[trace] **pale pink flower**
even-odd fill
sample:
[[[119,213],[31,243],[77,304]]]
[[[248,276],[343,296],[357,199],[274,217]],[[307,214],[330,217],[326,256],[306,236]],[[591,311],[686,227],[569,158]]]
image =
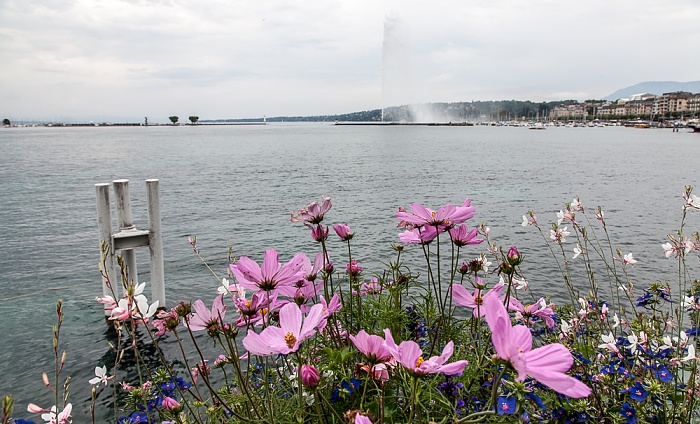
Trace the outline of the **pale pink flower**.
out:
[[[302,324],[302,313],[298,305],[294,303],[288,303],[279,310],[279,319],[280,327],[268,326],[259,334],[250,330],[242,342],[250,354],[262,356],[269,356],[277,354],[289,354],[298,350],[302,342],[314,335],[317,327],[324,319],[323,305],[319,304],[313,306]]]
[[[568,231],[566,226],[562,228],[560,228],[556,227],[555,229],[551,229],[550,232],[550,238],[555,241],[563,243],[566,241],[566,237],[568,237],[571,233]]]
[[[103,365],[102,367],[96,367],[94,372],[95,372],[96,377],[89,380],[89,384],[94,385],[98,385],[103,383],[106,387],[110,379],[111,380],[115,378],[114,374],[111,376],[107,376],[107,371],[106,366]]]
[[[434,227],[430,226],[426,226],[406,230],[398,235],[400,241],[405,244],[425,244],[429,243],[434,240],[437,235],[437,231]]]
[[[300,275],[300,270],[306,257],[303,253],[296,254],[290,261],[283,265],[278,262],[278,252],[275,250],[267,250],[261,266],[247,257],[241,257],[236,264],[230,265],[230,270],[241,285],[246,288],[253,290],[271,291],[279,286],[295,284],[304,275]]]
[[[358,412],[355,416],[355,419],[354,424],[372,424],[371,420],[365,415],[362,414]]]
[[[581,245],[577,243],[576,247],[573,250],[574,254],[572,258],[572,259],[576,259],[581,254],[586,252],[584,248],[580,246]]]
[[[208,365],[209,360],[205,360],[202,362],[198,363],[193,367],[191,369],[193,384],[197,384],[200,375],[207,376],[211,373],[211,369]]]
[[[512,326],[507,310],[497,297],[493,296],[485,299],[486,320],[492,333],[492,339],[497,355],[502,359],[509,362],[518,373],[516,381],[521,382],[530,376],[559,393],[576,398],[586,397],[591,393],[591,389],[579,380],[565,374],[573,364],[573,358],[569,350],[561,344],[555,343],[532,350],[532,336],[530,330],[522,325]]]
[[[438,211],[434,211],[418,203],[413,203],[410,205],[411,213],[401,209],[396,213],[396,217],[401,220],[417,226],[443,226],[442,232],[446,227],[463,223],[474,216],[475,212],[475,208],[471,206],[470,198],[467,198],[461,207],[449,204],[442,206]]]
[[[420,376],[431,374],[442,373],[446,375],[457,375],[461,374],[468,363],[466,360],[461,360],[445,365],[446,361],[452,356],[454,349],[454,344],[451,340],[445,345],[440,356],[435,356],[431,357],[427,360],[423,358],[423,353],[418,344],[411,340],[403,341],[397,346],[390,331],[388,328],[384,330],[386,347],[392,355],[396,362],[400,364],[411,374],[415,376]]]
[[[193,331],[207,330],[210,334],[215,332],[223,324],[223,320],[227,308],[223,303],[223,296],[217,296],[213,303],[211,311],[206,307],[201,299],[199,299],[192,304],[193,311],[189,316],[188,320],[185,321],[185,325]]]
[[[629,253],[623,256],[622,264],[624,265],[631,264],[629,265],[633,265],[638,262],[637,261],[633,256],[632,253]]]
[[[320,303],[322,306],[322,312],[323,320],[318,324],[317,328],[321,331],[325,328],[327,323],[327,319],[337,312],[342,308],[342,303],[340,302],[340,298],[336,292],[331,298],[330,302],[326,301],[325,297],[322,294],[320,297]]]
[[[60,413],[56,414],[57,410],[56,405],[52,406],[50,410],[45,409],[38,406],[34,404],[30,403],[27,408],[28,412],[35,413],[42,413],[41,418],[48,424],[65,424],[70,422],[69,419],[71,415],[72,409],[72,404],[70,403],[66,404],[64,408]]]
[[[453,284],[451,287],[453,299],[456,305],[463,306],[473,309],[473,315],[476,319],[484,316],[484,310],[483,305],[486,298],[490,297],[494,297],[498,298],[501,295],[504,285],[499,283],[490,290],[484,294],[483,281],[480,277],[476,277],[475,280],[476,289],[471,293],[463,286],[459,284]]]
[[[555,324],[553,317],[554,311],[545,305],[544,298],[540,298],[535,304],[524,305],[517,299],[512,296],[509,300],[509,310],[516,311],[516,318],[527,324],[532,324],[531,317],[538,317],[544,321],[548,328],[553,329]]]
[[[320,206],[317,201],[312,203],[305,208],[298,210],[298,216],[295,216],[292,212],[290,220],[292,222],[302,222],[312,224],[318,224],[323,220],[324,216],[332,207],[331,201],[330,197],[322,196],[322,203]]]
[[[686,193],[684,193],[683,197],[686,201],[685,208],[695,209],[696,210],[700,210],[700,197],[697,196],[693,194],[688,195],[687,191]]]
[[[377,335],[370,335],[363,330],[362,330],[355,336],[350,335],[350,339],[358,350],[364,354],[370,362],[374,364],[387,361],[391,358],[391,353],[387,347],[383,338]]]

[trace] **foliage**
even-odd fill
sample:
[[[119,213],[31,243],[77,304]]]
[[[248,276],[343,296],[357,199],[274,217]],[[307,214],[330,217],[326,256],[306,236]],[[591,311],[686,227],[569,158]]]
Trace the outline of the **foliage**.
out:
[[[170,120],[172,124],[176,124],[179,120],[179,117],[177,116],[170,116],[169,119]]]
[[[192,124],[196,124],[199,119],[199,117],[197,116],[189,116],[189,118],[188,118],[191,122]]]
[[[232,260],[226,278],[219,278],[219,292],[210,308],[201,300],[159,310],[143,296],[143,284],[132,281],[123,263],[117,280],[127,294],[119,300],[109,296],[97,299],[111,311],[110,321],[121,336],[112,347],[116,353],[113,364],[100,364],[93,379],[93,408],[98,393],[111,391],[114,422],[164,422],[187,423],[222,422],[319,422],[324,423],[363,422],[562,422],[691,422],[699,420],[696,336],[700,327],[700,285],[687,261],[697,258],[699,235],[685,232],[687,214],[700,208],[700,200],[688,186],[684,192],[681,225],[662,246],[663,254],[674,263],[678,273],[650,283],[641,293],[631,277],[636,258],[614,247],[608,235],[608,219],[601,207],[587,210],[577,198],[566,205],[550,228],[543,228],[532,211],[523,216],[523,226],[538,230],[556,260],[570,300],[557,308],[549,298],[534,298],[521,266],[527,259],[514,245],[506,249],[490,239],[490,229],[484,223],[470,229],[464,223],[476,214],[468,198],[461,206],[445,205],[435,211],[415,203],[395,214],[404,230],[385,269],[372,274],[352,257],[353,232],[343,223],[332,227],[340,240],[329,240],[330,227],[322,225],[332,206],[328,197],[292,214],[292,221],[304,224],[319,252],[312,261],[302,253],[280,263],[277,251],[267,250],[261,265],[246,256]],[[59,301],[53,342],[56,367],[52,383],[45,377],[47,388],[59,387],[64,354],[58,349],[63,307]],[[62,411],[43,419],[70,422],[69,378],[54,392]],[[166,360],[157,345],[168,338],[181,347],[182,357],[177,364]],[[403,264],[407,254],[425,257],[425,267],[414,273]],[[12,418],[12,400],[4,398],[1,424],[24,421]],[[327,245],[333,243],[347,251],[342,258],[329,256]],[[212,343],[222,352],[212,357],[199,347]],[[116,283],[104,265],[100,267],[110,287]],[[194,253],[203,259],[195,237],[189,239]],[[29,411],[51,415],[51,411],[30,404]],[[182,345],[184,338],[194,343],[194,355]],[[151,344],[158,366],[146,357]],[[134,363],[126,366],[125,351],[134,356]],[[138,377],[130,383],[116,381],[134,374]],[[109,245],[103,244],[103,262],[108,256]]]

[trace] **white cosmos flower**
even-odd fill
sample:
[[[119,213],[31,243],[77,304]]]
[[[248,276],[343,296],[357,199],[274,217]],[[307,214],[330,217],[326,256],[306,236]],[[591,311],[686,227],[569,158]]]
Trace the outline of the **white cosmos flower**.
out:
[[[632,253],[629,253],[623,256],[623,264],[630,264],[632,265],[638,262],[635,258],[634,260]]]

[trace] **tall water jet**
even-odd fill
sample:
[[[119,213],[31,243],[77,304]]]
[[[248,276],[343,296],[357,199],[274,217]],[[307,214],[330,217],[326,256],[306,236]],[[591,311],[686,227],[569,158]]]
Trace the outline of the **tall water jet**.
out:
[[[429,123],[436,122],[447,122],[446,117],[436,111],[432,104],[418,103],[416,98],[417,88],[415,81],[411,46],[411,37],[406,23],[395,13],[391,13],[385,18],[382,63],[382,121],[395,121]]]

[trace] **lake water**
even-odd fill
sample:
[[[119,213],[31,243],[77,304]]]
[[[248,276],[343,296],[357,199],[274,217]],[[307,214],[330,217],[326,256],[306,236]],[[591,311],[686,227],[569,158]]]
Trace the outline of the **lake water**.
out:
[[[138,229],[147,229],[145,179],[160,178],[161,205],[168,307],[180,300],[213,299],[217,283],[192,252],[186,237],[195,234],[204,256],[218,273],[226,275],[228,245],[236,256],[244,255],[260,260],[265,249],[276,248],[284,261],[300,250],[312,256],[317,250],[302,225],[289,223],[289,213],[327,194],[333,199],[333,209],[327,216],[328,223],[347,222],[356,233],[354,257],[368,270],[393,257],[389,245],[397,240],[395,210],[414,201],[436,208],[446,203],[459,204],[468,196],[478,211],[469,226],[487,221],[494,241],[507,247],[516,243],[528,259],[523,268],[535,294],[562,298],[565,290],[540,236],[533,227],[521,228],[522,215],[533,209],[544,229],[556,220],[555,212],[577,195],[589,210],[601,204],[617,246],[638,258],[632,278],[642,287],[673,272],[673,261],[664,260],[660,245],[679,224],[684,185],[698,185],[697,160],[700,156],[700,135],[682,131],[618,128],[550,128],[543,132],[511,127],[334,126],[327,124],[273,124],[265,126],[100,127],[90,128],[18,128],[0,129],[0,394],[14,393],[17,417],[29,401],[48,407],[53,403],[41,381],[41,372],[53,373],[51,326],[55,321],[55,302],[63,298],[66,316],[61,335],[61,348],[68,352],[64,375],[72,374],[71,395],[76,417],[86,417],[93,368],[109,358],[102,308],[93,299],[101,293],[98,268],[99,257],[94,184],[129,178],[134,220]],[[336,263],[343,263],[344,246],[334,239],[328,243]],[[138,253],[141,280],[148,281],[147,249]],[[476,257],[484,245],[465,250],[467,258]],[[691,231],[699,229],[697,213],[688,220]],[[418,251],[405,256],[409,262],[420,263]]]

